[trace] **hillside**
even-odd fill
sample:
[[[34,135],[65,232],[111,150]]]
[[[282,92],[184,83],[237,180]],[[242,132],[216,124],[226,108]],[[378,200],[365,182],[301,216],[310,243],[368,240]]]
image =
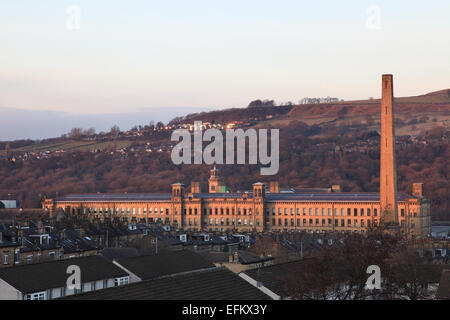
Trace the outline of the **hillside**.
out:
[[[0,143],[0,198],[6,198],[10,194],[26,207],[37,207],[43,195],[52,196],[76,192],[169,192],[171,183],[180,182],[187,184],[194,180],[207,181],[209,166],[175,166],[170,159],[170,151],[174,144],[169,140],[173,129],[190,125],[196,120],[214,123],[216,128],[223,129],[231,122],[244,129],[251,127],[280,128],[280,170],[278,175],[267,179],[278,179],[283,187],[326,187],[339,183],[345,191],[378,191],[379,161],[379,100],[368,100],[326,104],[235,109],[196,114],[181,118],[169,125],[146,126],[123,132],[96,134],[89,136],[65,137],[36,141],[26,140],[10,142],[9,156],[5,157],[7,143]],[[425,193],[432,201],[434,219],[450,219],[450,174],[448,165],[450,132],[449,124],[450,104],[447,89],[417,97],[397,98],[396,121],[398,176],[399,191],[409,193],[413,182],[424,182]],[[225,183],[233,190],[242,190],[261,180],[269,182],[260,176],[259,165],[219,166]]]

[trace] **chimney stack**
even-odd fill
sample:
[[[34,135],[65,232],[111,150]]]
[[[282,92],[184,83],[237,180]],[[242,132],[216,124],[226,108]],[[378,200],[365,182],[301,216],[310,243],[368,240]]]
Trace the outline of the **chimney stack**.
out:
[[[341,192],[341,186],[339,185],[333,185],[332,188],[332,192],[338,193]]]
[[[397,181],[395,149],[394,109],[393,82],[393,75],[383,75],[382,80],[381,120],[380,168],[380,200],[381,222],[385,224],[398,224],[397,191]]]
[[[270,184],[270,193],[279,193],[279,185],[278,181],[271,181]]]
[[[413,193],[412,191],[413,196],[415,196],[421,198],[423,197],[423,183],[414,183],[413,186]]]
[[[193,194],[197,194],[201,193],[200,182],[192,182],[191,185],[191,193]]]

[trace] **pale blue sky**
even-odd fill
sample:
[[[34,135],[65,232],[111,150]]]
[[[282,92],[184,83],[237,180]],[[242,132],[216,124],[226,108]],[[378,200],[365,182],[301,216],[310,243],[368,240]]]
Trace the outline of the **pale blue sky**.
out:
[[[385,1],[346,0],[342,1],[256,0],[125,1],[97,0],[27,0],[0,0],[0,107],[90,113],[124,112],[150,107],[240,107],[257,98],[270,98],[280,102],[297,101],[304,97],[333,96],[345,99],[362,99],[379,96],[381,73],[394,73],[396,96],[416,95],[450,87],[450,0],[413,1],[409,0]],[[81,29],[69,30],[66,26],[68,15],[65,11],[69,5],[78,5],[81,10]],[[375,30],[365,27],[368,19],[367,8],[376,4],[381,10],[381,29]]]

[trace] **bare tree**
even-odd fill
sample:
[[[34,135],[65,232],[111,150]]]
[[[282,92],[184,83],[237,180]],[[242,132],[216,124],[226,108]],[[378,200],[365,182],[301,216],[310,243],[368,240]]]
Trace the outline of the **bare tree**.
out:
[[[110,134],[114,136],[114,137],[118,137],[118,136],[120,133],[120,128],[116,125],[114,125],[110,130]]]
[[[69,137],[72,139],[77,140],[81,138],[82,132],[82,128],[72,128],[70,132],[69,133]]]

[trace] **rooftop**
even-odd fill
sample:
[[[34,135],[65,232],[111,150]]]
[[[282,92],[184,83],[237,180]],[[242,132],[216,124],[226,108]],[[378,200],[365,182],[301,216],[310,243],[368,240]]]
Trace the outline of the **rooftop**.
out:
[[[11,267],[0,269],[0,278],[24,294],[38,292],[53,288],[65,287],[68,276],[67,269],[70,265],[76,265],[80,267],[81,271],[81,282],[84,283],[88,282],[128,276],[127,273],[103,257],[95,255],[91,256],[55,261]]]
[[[75,296],[66,297],[63,299],[78,300],[269,300],[269,297],[253,286],[230,271],[224,268],[218,268],[209,270],[191,273],[139,282],[132,284],[88,293]]]
[[[117,262],[122,266],[136,275],[143,280],[158,278],[159,277],[197,270],[210,268],[214,268],[215,266],[196,253],[189,250],[182,250],[184,251],[164,252],[155,255],[151,255],[132,257],[118,260]]]
[[[356,202],[360,201],[365,202],[379,202],[379,193],[371,193],[367,192],[353,193],[335,192],[337,193],[317,192],[294,192],[272,193],[267,192],[265,197],[268,202],[274,201],[321,202]],[[171,193],[156,193],[154,194],[73,194],[57,198],[56,202],[111,202],[109,201],[125,202],[142,201],[140,202],[163,201],[171,201]],[[241,193],[199,193],[192,196],[197,199],[240,199],[244,195]],[[416,197],[398,192],[398,201],[404,201],[410,198],[416,198]],[[252,191],[246,194],[249,198],[253,197]]]

